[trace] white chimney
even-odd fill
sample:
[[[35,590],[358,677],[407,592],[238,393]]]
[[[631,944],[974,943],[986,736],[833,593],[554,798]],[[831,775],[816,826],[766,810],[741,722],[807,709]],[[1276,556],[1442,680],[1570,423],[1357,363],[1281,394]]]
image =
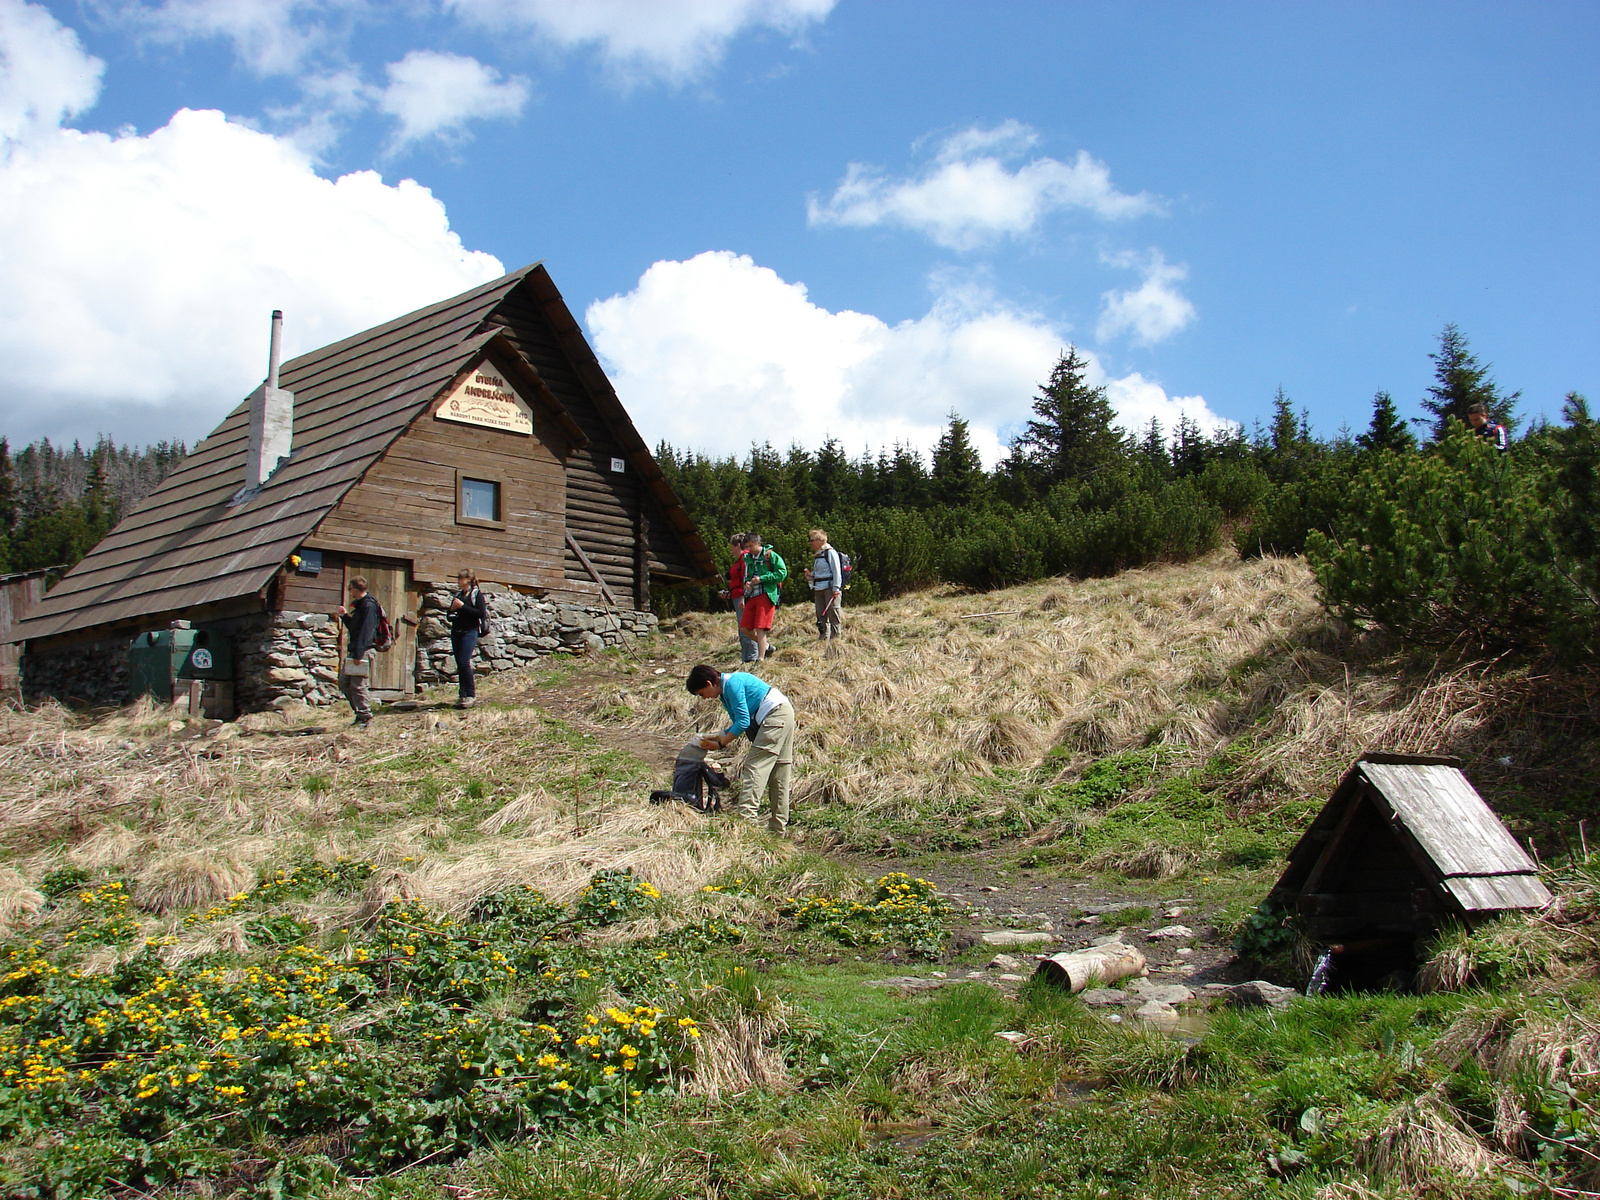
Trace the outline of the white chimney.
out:
[[[281,309],[272,312],[268,375],[266,381],[249,398],[249,440],[247,462],[246,489],[256,489],[263,485],[292,450],[293,394],[278,387],[282,320]]]

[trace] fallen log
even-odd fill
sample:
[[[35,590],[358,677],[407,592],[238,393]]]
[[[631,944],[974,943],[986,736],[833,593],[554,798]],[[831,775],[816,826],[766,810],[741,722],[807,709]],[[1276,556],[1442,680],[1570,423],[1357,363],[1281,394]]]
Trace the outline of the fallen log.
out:
[[[1148,974],[1146,958],[1136,947],[1120,942],[1111,942],[1076,951],[1061,953],[1041,960],[1035,972],[1058,986],[1065,985],[1073,992],[1079,992],[1094,984],[1108,984],[1127,977]]]

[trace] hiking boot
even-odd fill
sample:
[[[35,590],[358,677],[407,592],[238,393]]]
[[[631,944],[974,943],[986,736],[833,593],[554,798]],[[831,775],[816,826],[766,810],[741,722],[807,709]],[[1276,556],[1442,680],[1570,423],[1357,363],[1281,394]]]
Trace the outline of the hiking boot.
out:
[[[364,729],[368,728],[372,722],[372,716],[365,717],[357,716],[352,723],[355,728]]]
[[[455,705],[459,709],[465,709],[475,706],[476,702],[475,696],[460,697]]]

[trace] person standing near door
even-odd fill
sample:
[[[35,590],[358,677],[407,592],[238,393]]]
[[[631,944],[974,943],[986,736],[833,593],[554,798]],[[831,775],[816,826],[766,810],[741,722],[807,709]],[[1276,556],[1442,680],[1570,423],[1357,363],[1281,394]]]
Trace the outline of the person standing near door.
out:
[[[380,608],[375,598],[368,594],[368,583],[364,576],[356,575],[351,578],[348,585],[349,604],[339,606],[333,615],[342,622],[348,637],[346,653],[340,669],[340,688],[354,712],[354,725],[364,729],[370,725],[372,718],[369,686],[371,665],[380,622]]]
[[[458,588],[449,606],[452,648],[458,673],[458,699],[456,707],[464,709],[473,706],[476,701],[473,661],[479,639],[487,630],[489,617],[487,602],[474,572],[463,568],[458,574]]]

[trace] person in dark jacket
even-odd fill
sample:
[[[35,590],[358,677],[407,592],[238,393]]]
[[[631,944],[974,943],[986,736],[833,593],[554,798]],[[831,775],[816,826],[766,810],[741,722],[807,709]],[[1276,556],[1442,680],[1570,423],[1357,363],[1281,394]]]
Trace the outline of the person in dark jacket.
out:
[[[458,695],[457,708],[469,708],[476,702],[473,660],[480,635],[487,625],[488,615],[487,601],[472,570],[463,569],[458,574],[458,589],[449,606],[452,647],[458,674]]]
[[[1487,442],[1500,452],[1504,452],[1508,449],[1509,433],[1504,425],[1491,420],[1487,406],[1480,402],[1471,405],[1468,411],[1468,423],[1479,438]]]
[[[379,629],[380,609],[377,601],[368,594],[366,578],[358,575],[351,578],[348,587],[350,603],[338,607],[334,614],[344,626],[347,636],[347,647],[340,674],[340,687],[354,713],[354,725],[365,729],[373,721],[369,689],[371,660]]]

